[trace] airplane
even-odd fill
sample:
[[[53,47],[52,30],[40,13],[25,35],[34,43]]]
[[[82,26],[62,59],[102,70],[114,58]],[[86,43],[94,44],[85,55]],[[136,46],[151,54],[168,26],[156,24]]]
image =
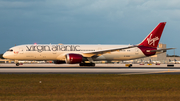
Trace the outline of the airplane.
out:
[[[129,60],[141,58],[150,56],[161,53],[166,52],[166,50],[175,49],[173,48],[169,48],[163,49],[157,48],[159,42],[164,28],[166,24],[166,22],[161,22],[156,26],[142,42],[136,45],[101,45],[71,44],[31,44],[21,45],[15,46],[6,51],[3,55],[4,58],[8,59],[15,60],[16,66],[19,66],[19,60],[35,60],[33,61],[40,60],[53,60],[55,64],[60,64],[64,63],[71,64],[79,64],[79,66],[95,66],[94,60],[95,61],[116,61]]]
[[[175,59],[173,60],[169,59],[169,63],[178,64],[180,63],[180,61],[178,61]]]

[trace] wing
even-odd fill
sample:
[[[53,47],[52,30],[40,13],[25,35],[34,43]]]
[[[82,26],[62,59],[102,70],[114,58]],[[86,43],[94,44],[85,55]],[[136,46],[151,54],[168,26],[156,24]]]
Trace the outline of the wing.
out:
[[[108,49],[96,51],[90,52],[85,52],[81,54],[85,57],[99,56],[101,56],[103,54],[112,52],[119,51],[125,49],[133,48],[134,47],[138,47],[138,45],[133,45],[131,46],[124,47],[122,48],[118,48]]]

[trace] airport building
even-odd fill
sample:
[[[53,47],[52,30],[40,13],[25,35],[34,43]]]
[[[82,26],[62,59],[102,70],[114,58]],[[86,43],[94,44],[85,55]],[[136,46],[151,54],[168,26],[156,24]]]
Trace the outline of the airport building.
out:
[[[0,63],[14,63],[14,61],[6,59],[0,59]]]

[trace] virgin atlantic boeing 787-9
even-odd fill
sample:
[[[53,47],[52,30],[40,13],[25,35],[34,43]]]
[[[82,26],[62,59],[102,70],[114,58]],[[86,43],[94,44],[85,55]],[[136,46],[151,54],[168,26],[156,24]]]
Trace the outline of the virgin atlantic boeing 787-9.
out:
[[[95,66],[95,62],[94,64],[93,61],[100,61],[104,60],[108,61],[117,60],[129,60],[141,58],[151,56],[160,53],[164,52],[168,50],[173,48],[161,49],[157,48],[159,42],[164,28],[166,23],[167,22],[162,22],[158,24],[142,42],[136,45],[100,45],[72,44],[30,44],[15,46],[11,48],[3,54],[3,57],[9,59],[14,60],[16,61],[16,65],[19,66],[18,60],[53,60],[55,64],[67,63],[68,64],[78,64],[81,66]],[[89,60],[89,63],[84,62]]]

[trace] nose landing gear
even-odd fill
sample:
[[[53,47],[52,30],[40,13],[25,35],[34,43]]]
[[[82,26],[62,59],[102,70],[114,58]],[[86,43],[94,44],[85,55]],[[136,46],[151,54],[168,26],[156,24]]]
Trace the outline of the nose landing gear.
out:
[[[21,64],[17,63],[16,62],[16,66],[19,66]]]

